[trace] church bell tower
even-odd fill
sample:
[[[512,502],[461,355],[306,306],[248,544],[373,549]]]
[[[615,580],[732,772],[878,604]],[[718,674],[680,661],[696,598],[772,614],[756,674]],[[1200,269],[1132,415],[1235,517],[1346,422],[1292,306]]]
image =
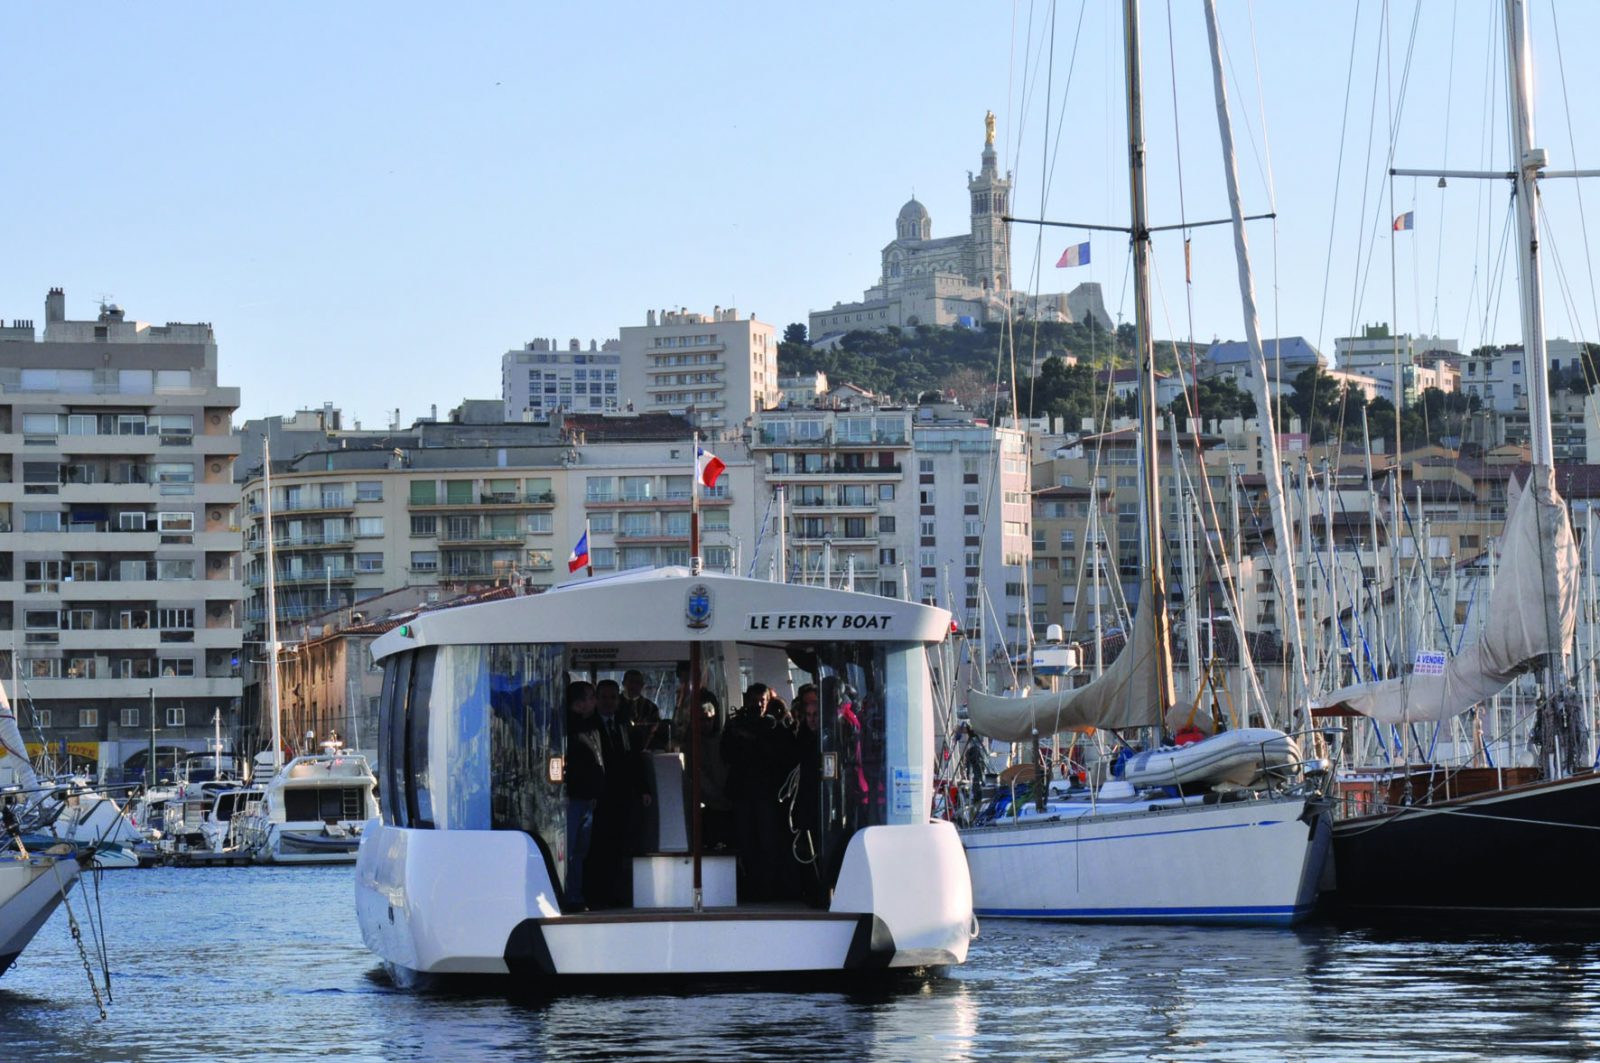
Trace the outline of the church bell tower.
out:
[[[985,116],[985,142],[979,175],[969,178],[969,192],[971,196],[971,226],[973,257],[972,282],[994,292],[1006,291],[1010,283],[1009,233],[1007,224],[1000,219],[1008,212],[1011,181],[1009,172],[1002,179],[997,170],[994,144],[995,132],[995,119],[992,111]]]

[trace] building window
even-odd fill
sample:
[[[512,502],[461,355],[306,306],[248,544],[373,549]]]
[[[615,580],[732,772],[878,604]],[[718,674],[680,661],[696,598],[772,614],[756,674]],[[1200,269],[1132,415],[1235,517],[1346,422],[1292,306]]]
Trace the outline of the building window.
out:
[[[878,531],[882,534],[891,534],[895,532],[895,526],[896,518],[893,516],[880,516],[878,519]]]
[[[355,558],[355,571],[365,573],[383,572],[383,554],[376,552],[371,553],[356,553]]]
[[[438,570],[438,553],[434,551],[413,551],[410,556],[410,567],[412,571],[421,572],[433,572]]]
[[[382,501],[383,495],[383,485],[381,481],[364,481],[356,483],[356,501],[361,502],[373,502]]]
[[[165,711],[165,718],[166,726],[171,727],[181,727],[185,726],[185,708],[181,706],[167,707]]]
[[[381,537],[384,533],[382,517],[358,517],[355,522],[355,529],[357,537]]]
[[[410,517],[411,527],[411,538],[435,537],[437,533],[437,518],[431,514],[424,516],[414,516]]]
[[[177,560],[157,559],[157,580],[192,580],[194,576],[194,560]]]
[[[41,729],[45,729],[52,726],[52,710],[36,709],[33,710],[33,717],[36,726]]]
[[[895,484],[885,484],[878,485],[878,499],[881,501],[893,501],[895,497]]]
[[[185,658],[162,658],[159,662],[159,672],[162,677],[171,678],[175,677],[190,678],[195,675],[195,663],[193,659]]]
[[[432,480],[415,480],[410,482],[409,489],[409,504],[414,505],[437,505],[437,482]]]
[[[81,728],[97,728],[99,725],[99,713],[98,709],[80,709],[78,726]]]

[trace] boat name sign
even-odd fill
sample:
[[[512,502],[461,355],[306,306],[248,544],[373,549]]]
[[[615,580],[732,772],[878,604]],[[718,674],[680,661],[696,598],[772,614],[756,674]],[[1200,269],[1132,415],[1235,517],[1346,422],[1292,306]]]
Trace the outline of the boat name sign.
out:
[[[879,631],[888,630],[893,614],[860,612],[830,613],[802,612],[784,612],[780,613],[755,613],[748,616],[748,631]]]

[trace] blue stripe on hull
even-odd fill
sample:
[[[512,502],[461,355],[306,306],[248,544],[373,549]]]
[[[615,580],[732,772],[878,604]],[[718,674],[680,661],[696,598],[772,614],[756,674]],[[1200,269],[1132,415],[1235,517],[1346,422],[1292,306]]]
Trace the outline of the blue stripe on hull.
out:
[[[1262,820],[1253,822],[1146,832],[1133,834],[1113,834],[1095,837],[1050,839],[1035,841],[1009,842],[994,844],[972,844],[963,839],[964,846],[970,851],[992,849],[1132,840],[1142,838],[1258,827],[1277,826],[1285,821],[1279,820]],[[1050,826],[1069,827],[1073,821],[1050,822]],[[1030,829],[1029,823],[1013,829],[1022,830]]]
[[[1311,913],[1312,905],[1287,906],[1231,906],[1209,907],[1036,909],[976,909],[975,914],[981,917],[1008,918],[1058,919],[1081,921],[1112,921],[1120,923],[1146,922],[1203,921],[1208,923],[1254,925],[1292,925]]]

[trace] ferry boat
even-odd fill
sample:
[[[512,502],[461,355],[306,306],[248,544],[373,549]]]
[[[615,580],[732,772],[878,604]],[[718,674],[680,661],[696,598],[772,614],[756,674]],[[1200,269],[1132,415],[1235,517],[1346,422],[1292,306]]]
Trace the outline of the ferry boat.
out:
[[[933,695],[927,651],[948,637],[951,616],[941,609],[857,593],[663,568],[565,584],[546,593],[424,613],[377,639],[372,650],[384,668],[379,757],[383,815],[366,825],[356,868],[356,908],[364,941],[403,986],[446,974],[513,975],[520,980],[577,976],[669,976],[935,967],[963,962],[975,927],[968,867],[954,826],[932,819]],[[687,711],[662,712],[674,739],[668,751],[648,755],[649,797],[631,857],[632,904],[588,911],[568,896],[581,855],[569,849],[569,817],[583,808],[567,789],[567,758],[581,751],[564,713],[569,684],[625,678],[633,670],[660,678],[685,676],[674,700],[708,714],[692,729]],[[751,854],[711,847],[709,786],[719,754],[717,706],[736,705],[751,684],[763,684],[787,700],[806,683],[819,690],[820,721],[799,760],[782,839],[761,839],[812,860],[799,871],[814,888],[763,899],[742,895],[737,864]]]

